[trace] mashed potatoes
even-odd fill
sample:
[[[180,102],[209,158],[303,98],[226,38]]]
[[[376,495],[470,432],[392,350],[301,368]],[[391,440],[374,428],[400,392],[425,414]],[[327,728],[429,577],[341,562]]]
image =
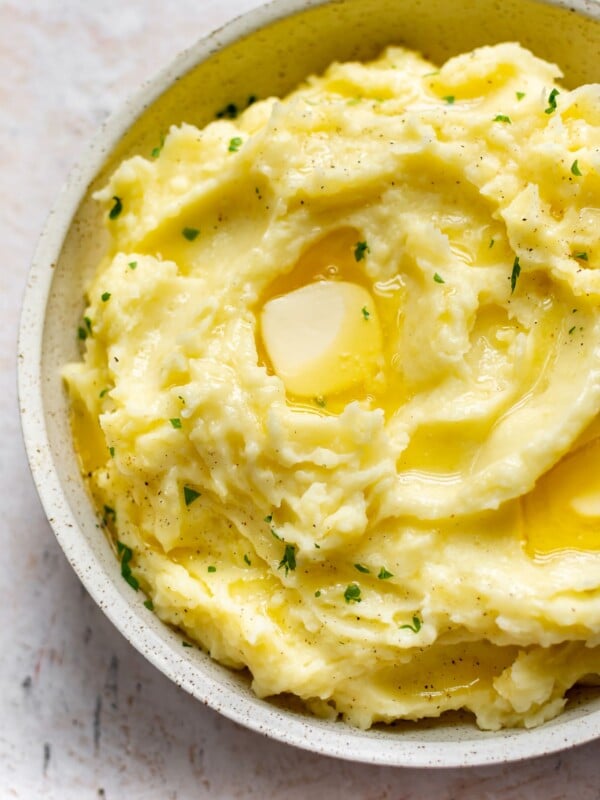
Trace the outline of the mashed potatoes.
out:
[[[112,244],[91,285],[80,337],[85,340],[84,361],[67,367],[77,450],[129,582],[146,592],[156,613],[228,666],[249,668],[258,696],[293,693],[318,715],[341,716],[354,725],[436,716],[449,709],[469,708],[482,728],[540,724],[562,710],[569,687],[600,672],[600,87],[587,85],[570,92],[556,85],[560,70],[511,43],[455,57],[438,70],[415,53],[393,47],[372,64],[336,64],[285,99],[256,102],[235,119],[221,118],[201,131],[189,125],[173,128],[156,152],[124,162],[98,197],[105,205]]]

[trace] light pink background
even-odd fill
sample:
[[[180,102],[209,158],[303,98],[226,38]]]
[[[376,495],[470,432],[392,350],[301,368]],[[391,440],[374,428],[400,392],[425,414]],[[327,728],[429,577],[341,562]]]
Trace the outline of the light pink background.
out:
[[[430,772],[361,766],[297,751],[237,727],[188,697],[142,659],[94,606],[65,560],[44,517],[28,471],[19,428],[15,382],[15,357],[19,307],[30,259],[43,224],[59,188],[93,132],[111,110],[184,47],[232,17],[260,4],[260,0],[0,0],[0,255],[0,421],[0,502],[2,526],[0,557],[0,799],[14,798],[182,800],[186,798],[233,798],[341,800],[491,800],[554,800],[567,797],[588,800],[600,797],[600,742],[556,756],[512,766]]]

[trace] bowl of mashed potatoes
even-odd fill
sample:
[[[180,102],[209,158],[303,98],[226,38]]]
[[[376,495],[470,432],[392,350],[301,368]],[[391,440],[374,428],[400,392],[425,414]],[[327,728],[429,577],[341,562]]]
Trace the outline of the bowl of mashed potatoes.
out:
[[[182,55],[101,131],[58,202],[37,252],[23,309],[20,376],[24,432],[35,481],[59,542],[88,590],[123,634],[169,678],[228,717],[279,740],[327,754],[374,763],[417,766],[483,764],[538,755],[590,740],[600,733],[600,172],[600,11],[597,3],[481,2],[282,2],[244,16]]]

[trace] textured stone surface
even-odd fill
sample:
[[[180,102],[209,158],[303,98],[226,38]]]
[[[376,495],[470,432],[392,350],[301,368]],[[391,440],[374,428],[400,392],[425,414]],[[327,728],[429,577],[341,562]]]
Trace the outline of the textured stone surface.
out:
[[[294,750],[239,728],[185,695],[139,656],[92,603],[65,560],[43,515],[29,474],[19,429],[14,370],[19,307],[30,259],[46,215],[73,162],[106,114],[178,51],[233,16],[260,4],[260,0],[180,0],[169,4],[152,0],[0,0],[0,195],[4,200],[0,219],[3,262],[0,272],[0,411],[4,424],[0,460],[3,547],[0,559],[0,798],[35,798],[119,798],[169,800],[189,798],[359,798],[363,800],[520,799],[599,798],[600,743],[513,766],[427,772],[355,765]]]

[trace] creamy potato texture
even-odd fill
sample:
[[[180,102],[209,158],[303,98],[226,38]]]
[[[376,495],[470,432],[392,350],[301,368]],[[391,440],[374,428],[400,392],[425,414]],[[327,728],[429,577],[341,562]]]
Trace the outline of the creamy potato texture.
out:
[[[89,287],[83,362],[66,367],[77,448],[104,521],[118,545],[125,574],[151,598],[156,613],[229,667],[249,667],[257,695],[297,694],[316,713],[366,727],[376,722],[437,716],[449,709],[468,708],[482,728],[540,724],[563,709],[566,689],[600,674],[600,87],[560,88],[560,70],[510,42],[453,58],[439,69],[406,49],[390,48],[374,63],[335,64],[284,99],[254,102],[235,119],[220,118],[201,130],[186,124],[170,129],[161,149],[123,162],[98,198],[105,205],[112,246]]]

